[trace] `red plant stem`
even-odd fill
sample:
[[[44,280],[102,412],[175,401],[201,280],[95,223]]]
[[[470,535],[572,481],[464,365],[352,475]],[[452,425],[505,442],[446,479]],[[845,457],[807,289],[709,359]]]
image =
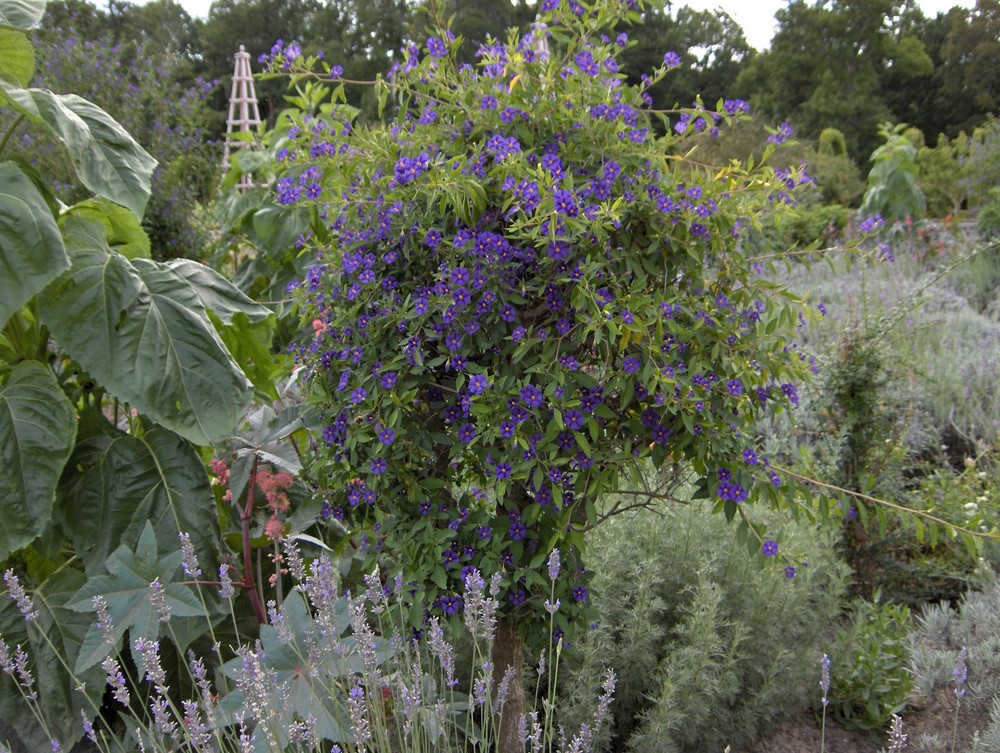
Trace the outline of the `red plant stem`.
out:
[[[259,594],[255,585],[251,557],[250,523],[252,515],[258,463],[258,458],[255,454],[250,475],[248,481],[247,499],[240,516],[241,517],[243,544],[244,578],[241,586],[247,589],[255,614],[260,624],[265,624],[267,620]]]

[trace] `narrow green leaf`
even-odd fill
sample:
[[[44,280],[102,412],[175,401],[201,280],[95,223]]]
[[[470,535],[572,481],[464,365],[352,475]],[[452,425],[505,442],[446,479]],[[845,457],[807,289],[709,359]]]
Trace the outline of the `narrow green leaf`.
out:
[[[111,393],[149,417],[195,443],[205,445],[226,436],[241,417],[250,399],[250,384],[218,336],[193,288],[179,274],[163,264],[143,259],[128,260],[109,249],[99,222],[72,217],[65,226],[72,267],[49,285],[41,299],[41,318],[63,348]]]
[[[46,0],[0,0],[0,25],[17,29],[28,30],[37,25],[43,17],[46,4]]]
[[[29,176],[12,162],[0,163],[0,329],[6,324],[12,314],[29,300],[69,265],[62,237],[55,219],[44,197]]]
[[[0,528],[0,560],[34,540],[43,530],[51,518],[59,477],[72,451],[76,433],[76,419],[73,407],[47,368],[36,362],[26,362],[15,367],[6,383],[0,389],[0,449],[4,470],[0,475],[0,506],[5,522]]]
[[[66,147],[77,176],[87,188],[124,206],[140,219],[150,195],[150,180],[157,163],[111,116],[92,103],[76,95],[58,95],[46,90],[18,87],[0,77],[0,102],[49,129]]]

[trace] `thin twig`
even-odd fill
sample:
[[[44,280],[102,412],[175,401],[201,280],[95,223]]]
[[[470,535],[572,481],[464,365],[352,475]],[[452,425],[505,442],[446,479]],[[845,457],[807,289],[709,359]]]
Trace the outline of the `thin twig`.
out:
[[[985,539],[1000,540],[1000,533],[993,531],[986,532],[972,530],[950,522],[921,510],[894,503],[859,492],[850,490],[796,473],[788,469],[772,464],[773,469],[790,477],[811,485],[845,494],[884,507],[923,518],[946,528],[971,536]]]

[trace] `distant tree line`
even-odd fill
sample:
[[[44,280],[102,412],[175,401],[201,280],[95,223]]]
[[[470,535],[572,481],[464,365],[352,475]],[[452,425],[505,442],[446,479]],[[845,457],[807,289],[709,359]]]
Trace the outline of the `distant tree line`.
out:
[[[675,50],[684,64],[652,93],[654,109],[690,104],[697,96],[712,106],[721,97],[746,99],[768,122],[790,121],[800,137],[816,141],[825,127],[842,131],[849,156],[862,166],[879,143],[878,125],[885,122],[904,122],[921,130],[928,143],[975,129],[997,110],[1000,97],[1000,0],[978,0],[974,9],[956,8],[928,19],[912,0],[791,0],[777,15],[778,28],[769,49],[759,53],[750,47],[739,24],[722,11],[698,11],[685,7],[645,8],[645,25],[622,29],[635,44],[622,55],[623,70],[633,81],[662,62],[664,51]],[[255,57],[268,51],[277,38],[300,43],[307,54],[321,49],[329,61],[343,66],[346,79],[370,80],[400,58],[409,41],[423,38],[423,7],[400,0],[215,0],[206,19],[194,19],[175,0],[154,0],[144,5],[115,0],[100,9],[83,0],[53,0],[40,34],[72,26],[83,38],[109,37],[123,46],[144,44],[163,53],[165,63],[182,84],[201,79],[222,81],[209,105],[218,113],[214,127],[223,131],[233,54],[242,44]],[[441,0],[454,32],[466,39],[465,54],[472,61],[478,44],[490,34],[503,40],[509,27],[528,28],[535,18],[535,4],[523,0]],[[281,108],[281,83],[261,82],[257,91],[271,117]],[[374,108],[362,88],[350,94],[353,103],[373,116]]]

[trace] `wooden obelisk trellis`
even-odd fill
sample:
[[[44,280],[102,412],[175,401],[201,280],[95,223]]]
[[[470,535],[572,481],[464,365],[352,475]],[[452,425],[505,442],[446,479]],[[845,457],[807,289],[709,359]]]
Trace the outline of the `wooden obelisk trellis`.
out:
[[[235,62],[224,151],[223,171],[228,170],[231,150],[245,148],[253,145],[253,141],[232,138],[233,133],[248,131],[255,132],[261,122],[250,64],[250,55],[241,44],[239,51],[235,55]],[[250,175],[242,175],[237,187],[241,192],[254,184]]]

